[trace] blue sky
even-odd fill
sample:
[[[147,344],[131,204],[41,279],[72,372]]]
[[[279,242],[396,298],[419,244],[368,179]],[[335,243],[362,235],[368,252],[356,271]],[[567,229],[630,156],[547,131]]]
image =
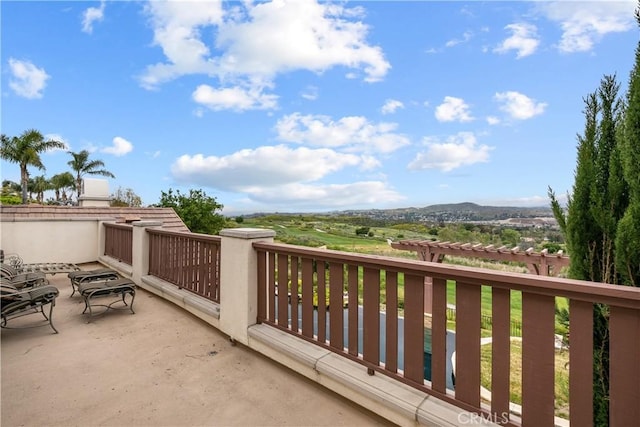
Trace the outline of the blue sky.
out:
[[[583,132],[583,97],[597,88],[603,75],[616,73],[625,93],[639,35],[633,15],[636,1],[541,1],[537,2],[411,1],[322,2],[312,0],[278,0],[270,2],[144,1],[1,1],[1,133],[12,136],[32,128],[66,143],[70,151],[91,150],[91,159],[100,159],[117,178],[109,180],[110,189],[131,188],[149,205],[158,202],[162,190],[200,188],[225,206],[224,213],[320,211],[418,206],[469,201],[489,205],[546,206],[548,185],[561,195],[572,189],[577,134]],[[69,153],[59,150],[42,155],[47,177],[68,170]],[[20,180],[18,166],[1,161],[2,179]],[[31,168],[32,177],[43,173]]]

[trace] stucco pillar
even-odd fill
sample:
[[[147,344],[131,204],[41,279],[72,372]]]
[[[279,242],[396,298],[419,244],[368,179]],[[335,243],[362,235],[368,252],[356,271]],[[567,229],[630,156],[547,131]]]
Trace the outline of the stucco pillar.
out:
[[[142,276],[148,275],[149,267],[149,236],[145,228],[162,226],[162,221],[155,221],[149,220],[147,221],[136,221],[132,222],[132,279],[135,283],[140,284]]]
[[[98,228],[97,226],[98,237],[97,254],[96,259],[98,259],[105,254],[106,231],[104,224],[107,223],[113,223],[116,221],[98,221]]]
[[[221,238],[220,295],[220,329],[232,339],[246,345],[248,344],[248,327],[257,323],[257,255],[251,244],[258,241],[272,242],[276,233],[272,230],[247,228],[223,229],[219,234]]]

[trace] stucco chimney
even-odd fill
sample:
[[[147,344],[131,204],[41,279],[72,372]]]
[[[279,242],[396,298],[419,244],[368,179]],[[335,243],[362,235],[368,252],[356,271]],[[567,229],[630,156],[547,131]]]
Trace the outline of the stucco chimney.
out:
[[[109,188],[108,181],[104,179],[95,179],[85,178],[82,182],[81,194],[78,199],[79,206],[104,207],[109,207],[111,199],[109,193]]]

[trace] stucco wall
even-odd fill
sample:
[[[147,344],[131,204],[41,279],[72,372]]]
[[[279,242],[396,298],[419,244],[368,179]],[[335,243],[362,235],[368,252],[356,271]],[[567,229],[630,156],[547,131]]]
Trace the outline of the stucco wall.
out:
[[[40,220],[36,221],[22,221],[0,222],[0,246],[6,254],[15,253],[21,256],[25,263],[48,262],[80,263],[91,262],[98,260],[99,235],[98,231],[99,221],[95,220]]]

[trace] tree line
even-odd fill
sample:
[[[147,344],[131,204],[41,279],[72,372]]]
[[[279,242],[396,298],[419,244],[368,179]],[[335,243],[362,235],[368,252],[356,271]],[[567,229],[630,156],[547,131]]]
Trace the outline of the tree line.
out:
[[[89,158],[90,154],[86,149],[79,152],[66,151],[72,157],[67,163],[73,172],[65,172],[52,176],[49,180],[42,175],[31,178],[28,167],[34,167],[42,171],[46,170],[40,155],[49,150],[67,148],[63,142],[52,139],[45,139],[41,132],[31,128],[18,136],[1,135],[0,158],[19,165],[21,178],[20,184],[8,180],[2,181],[2,203],[16,202],[26,205],[36,194],[35,201],[43,204],[45,191],[53,190],[55,195],[54,204],[67,204],[72,202],[67,192],[76,191],[78,199],[82,186],[82,178],[87,175],[97,175],[114,178],[114,174],[106,169],[103,160]],[[211,234],[215,234],[225,225],[225,218],[215,212],[224,208],[214,197],[207,196],[203,190],[191,190],[187,195],[170,189],[166,193],[163,191],[157,206],[173,208],[192,232]],[[111,206],[129,206],[138,207],[142,205],[141,198],[131,189],[118,188],[112,195]],[[21,197],[17,200],[12,200],[11,194],[21,192]]]
[[[42,175],[31,178],[28,167],[34,167],[42,171],[46,170],[41,158],[41,154],[47,151],[55,149],[65,149],[66,145],[62,142],[54,139],[46,139],[38,130],[30,129],[17,136],[1,135],[0,157],[9,162],[18,164],[20,169],[20,183],[15,183],[7,180],[2,183],[3,193],[21,192],[21,204],[27,204],[35,193],[37,203],[44,203],[44,191],[53,190],[55,195],[55,203],[67,203],[71,201],[67,191],[76,191],[79,198],[83,176],[88,175],[97,175],[114,178],[114,174],[104,168],[104,161],[90,158],[90,154],[86,149],[79,152],[68,151],[72,158],[67,163],[73,172],[65,172],[55,175],[49,179]]]

